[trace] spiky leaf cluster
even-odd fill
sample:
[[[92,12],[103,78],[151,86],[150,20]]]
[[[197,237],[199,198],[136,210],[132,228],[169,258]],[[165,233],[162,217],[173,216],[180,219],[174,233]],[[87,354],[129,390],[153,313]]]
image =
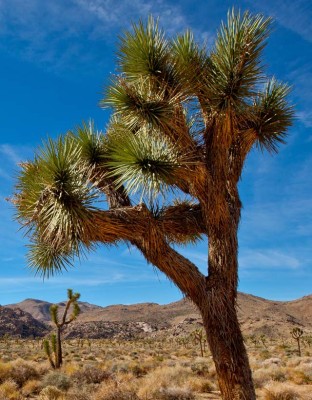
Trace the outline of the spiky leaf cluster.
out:
[[[93,167],[97,167],[99,165],[103,165],[105,161],[106,147],[107,142],[105,136],[100,132],[96,131],[93,121],[90,121],[88,124],[83,121],[82,125],[77,127],[75,131],[72,132],[72,139],[77,142],[80,150],[79,161],[84,161],[89,169]]]
[[[208,74],[206,84],[206,90],[210,105],[214,111],[221,112],[229,107],[234,108],[237,113],[250,97],[254,96],[256,85],[263,80],[263,68],[261,64],[261,57],[262,51],[266,44],[265,39],[268,37],[271,18],[266,18],[262,15],[250,15],[248,11],[242,15],[233,10],[228,13],[227,24],[223,23],[217,35],[215,46],[210,57],[211,61],[211,67]]]
[[[46,143],[32,163],[24,163],[17,187],[19,192],[17,196],[17,217],[26,228],[31,235],[30,253],[28,257],[30,266],[35,267],[40,265],[40,272],[47,275],[54,270],[60,270],[69,262],[73,254],[80,254],[82,239],[87,246],[85,238],[89,229],[89,211],[93,209],[93,203],[96,198],[96,194],[86,179],[86,169],[81,157],[82,149],[71,136],[67,136],[58,138],[54,143],[51,139]]]
[[[133,26],[133,32],[127,32],[120,38],[119,61],[120,75],[108,89],[100,105],[113,107],[116,116],[136,135],[143,128],[149,130],[151,138],[153,130],[157,130],[188,158],[194,149],[201,150],[203,142],[205,147],[210,146],[209,152],[198,153],[202,159],[211,154],[225,165],[226,161],[220,153],[226,154],[232,142],[244,149],[249,149],[254,145],[270,151],[276,151],[278,144],[283,142],[286,130],[291,125],[293,110],[286,100],[289,89],[287,85],[277,83],[273,80],[266,81],[261,57],[270,29],[271,19],[260,15],[251,15],[248,11],[242,14],[232,9],[228,14],[226,23],[222,23],[210,55],[205,47],[198,44],[190,31],[169,40],[152,17],[145,25],[142,21]],[[136,181],[131,187],[137,192],[140,180],[144,188],[146,184],[146,172],[144,163],[139,173],[137,169],[132,169],[133,160],[129,158],[128,170],[126,158],[121,168],[115,160],[113,164],[119,184],[124,181]],[[152,180],[166,178],[172,172],[154,174],[154,170],[150,170]],[[199,135],[194,135],[189,120],[195,127],[203,129]],[[133,139],[139,147],[141,140]],[[128,137],[124,145],[128,147]]]
[[[60,271],[68,265],[97,239],[91,239],[94,228],[94,203],[98,195],[105,195],[110,206],[116,208],[133,205],[133,199],[153,199],[147,203],[157,205],[158,193],[164,194],[170,189],[177,189],[196,201],[200,210],[205,210],[216,203],[215,218],[220,219],[225,214],[229,200],[235,193],[247,154],[254,146],[274,153],[285,138],[287,128],[291,125],[294,111],[287,101],[289,86],[266,77],[262,61],[262,54],[270,28],[271,18],[233,11],[229,11],[226,23],[222,23],[211,51],[196,41],[189,30],[170,39],[151,16],[145,24],[141,21],[120,37],[118,56],[119,75],[114,77],[101,102],[101,107],[110,107],[114,110],[105,136],[96,131],[92,123],[85,124],[56,141],[48,140],[32,162],[24,164],[18,181],[16,202],[18,218],[27,229],[31,237],[29,265],[45,275]],[[169,207],[164,214],[171,219],[163,235],[168,242],[181,243],[197,240],[203,233],[207,234],[209,227],[194,229],[186,228],[199,222],[181,206]],[[182,214],[185,222],[184,232],[179,221]],[[115,232],[110,241],[119,236]],[[222,194],[223,199],[215,199]]]
[[[121,130],[110,135],[108,150],[108,160],[107,165],[110,171],[109,176],[114,176],[117,186],[124,185],[129,193],[136,193],[142,190],[142,196],[146,195],[149,197],[156,193],[163,192],[172,182],[172,177],[182,162],[174,146],[166,137],[162,137],[158,132],[141,129],[135,134],[128,130]]]
[[[285,143],[286,128],[290,126],[292,122],[294,112],[293,107],[288,104],[287,99],[290,89],[287,85],[279,82],[275,78],[271,78],[266,84],[263,92],[258,94],[254,101],[253,110],[254,119],[249,123],[253,128],[257,138],[256,145],[262,150],[266,150],[270,152],[278,152],[278,145]]]

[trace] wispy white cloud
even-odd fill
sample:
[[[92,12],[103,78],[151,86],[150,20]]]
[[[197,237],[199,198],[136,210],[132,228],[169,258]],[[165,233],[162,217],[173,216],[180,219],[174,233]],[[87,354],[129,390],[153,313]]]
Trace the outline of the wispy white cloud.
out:
[[[43,279],[39,277],[16,277],[12,278],[8,277],[2,277],[0,281],[0,287],[6,287],[10,285],[14,285],[23,286],[31,284],[39,285],[52,286],[76,285],[91,286],[97,286],[107,284],[111,284],[123,282],[127,280],[125,276],[121,274],[113,274],[108,277],[100,279],[96,278],[90,279],[84,277],[71,279],[73,278],[58,277],[51,279],[52,278],[43,280]]]
[[[166,27],[169,32],[174,33],[178,30],[185,29],[186,23],[186,17],[182,12],[180,7],[176,4],[161,0],[156,1],[134,0],[130,2],[126,0],[122,0],[117,2],[113,0],[75,0],[74,3],[79,7],[83,14],[85,13],[96,20],[100,21],[102,24],[96,25],[93,34],[94,36],[103,34],[109,30],[119,28],[124,26],[124,21],[127,20],[129,26],[131,22],[135,22],[141,18],[145,18],[149,15],[153,15],[156,17],[160,17],[162,25]]]
[[[8,144],[0,144],[0,153],[4,155],[8,159],[15,164],[19,163],[21,161],[21,157],[18,153],[16,149],[12,146]]]
[[[312,13],[309,1],[305,0],[295,0],[297,1],[289,0],[263,0],[260,2],[255,2],[252,0],[247,0],[247,1],[253,9],[261,10],[263,12],[267,15],[275,16],[277,22],[286,28],[291,30],[299,35],[304,39],[312,43],[312,26],[311,22],[312,18]]]
[[[25,160],[29,157],[33,155],[34,150],[32,147],[23,145],[14,145],[6,143],[0,143],[0,155],[2,160],[6,160],[5,161],[6,166],[8,161],[12,164],[16,165],[21,162]]]
[[[39,276],[18,276],[10,277],[2,276],[0,280],[0,287],[2,292],[4,290],[9,291],[15,288],[20,288],[29,290],[31,287],[44,289],[44,287],[50,290],[52,288],[73,287],[96,287],[116,285],[145,282],[152,282],[165,280],[163,278],[151,273],[149,274],[143,272],[140,274],[133,274],[128,270],[124,268],[123,272],[116,271],[112,268],[110,272],[102,269],[101,274],[97,273],[92,270],[92,277],[89,278],[84,275],[80,275],[79,271],[71,271],[70,275],[66,276],[66,274],[56,276],[45,279]]]
[[[116,33],[125,28],[129,28],[131,24],[141,18],[146,19],[148,15],[152,14],[161,19],[161,24],[171,33],[185,29],[187,25],[186,17],[178,6],[162,0],[155,1],[132,0],[134,1],[121,0],[117,2],[113,0],[71,0],[67,1],[59,0],[50,1],[32,0],[25,1],[19,0],[11,0],[7,2],[0,2],[0,36],[7,39],[0,45],[8,51],[55,70],[62,68],[72,68],[76,65],[92,65],[93,69],[102,66],[106,62],[101,47],[101,42],[116,42]]]
[[[269,269],[273,268],[288,269],[295,269],[300,268],[301,264],[300,260],[296,257],[275,249],[254,249],[250,250],[245,250],[240,253],[239,258],[239,264],[241,268],[246,269]]]
[[[310,62],[303,58],[299,58],[290,63],[289,67],[289,71],[286,75],[287,79],[292,86],[292,90],[294,98],[296,105],[296,117],[302,122],[305,127],[310,128],[312,127],[312,114],[311,110],[312,104],[311,98],[312,88],[312,70]]]
[[[301,111],[298,111],[296,115],[297,115],[297,117],[306,127],[311,128],[312,128],[312,111],[310,110],[305,110]]]

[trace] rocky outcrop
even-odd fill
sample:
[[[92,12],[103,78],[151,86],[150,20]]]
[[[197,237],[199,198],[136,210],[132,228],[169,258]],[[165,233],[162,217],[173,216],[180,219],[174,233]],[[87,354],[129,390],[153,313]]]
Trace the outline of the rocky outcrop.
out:
[[[81,323],[77,322],[67,326],[63,332],[64,338],[70,339],[73,338],[105,339],[112,338],[118,339],[119,338],[128,340],[133,339],[140,336],[146,336],[153,332],[157,330],[157,328],[148,324],[144,322],[117,322],[97,321],[93,321]]]
[[[42,337],[46,335],[49,330],[44,324],[32,317],[29,313],[25,312],[18,308],[14,309],[14,310],[6,307],[0,306],[0,337],[3,337],[4,335],[8,335],[12,337],[29,338]]]

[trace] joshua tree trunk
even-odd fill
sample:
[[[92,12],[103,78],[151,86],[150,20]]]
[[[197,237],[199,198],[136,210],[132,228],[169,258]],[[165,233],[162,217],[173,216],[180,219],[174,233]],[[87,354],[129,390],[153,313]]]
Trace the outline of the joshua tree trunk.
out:
[[[59,326],[57,327],[56,338],[56,368],[60,368],[62,364],[62,352],[61,335],[61,327]]]
[[[236,307],[238,276],[238,249],[237,232],[240,216],[240,200],[236,190],[227,193],[226,197],[217,200],[219,204],[223,204],[223,210],[219,218],[208,210],[207,217],[209,229],[208,238],[209,243],[208,260],[207,294],[200,308],[208,341],[216,368],[222,399],[227,400],[256,400],[255,392],[247,354],[237,316]]]
[[[208,266],[209,274],[206,280],[196,266],[175,251],[163,240],[162,235],[158,233],[152,221],[147,214],[143,224],[146,224],[144,239],[132,241],[142,252],[146,258],[168,276],[197,306],[201,314],[218,376],[219,386],[223,400],[256,400],[255,393],[248,359],[236,313],[237,279],[237,230],[240,213],[240,208],[233,213],[234,207],[229,207],[230,218],[219,220],[217,226],[210,225],[209,232],[209,253]],[[234,202],[239,203],[238,196]]]
[[[301,357],[301,351],[300,342],[300,338],[297,339],[298,351],[298,356]]]
[[[217,372],[219,386],[223,400],[256,400],[250,368],[247,355],[235,310],[235,304],[231,304],[227,301],[227,297],[225,292],[218,293],[213,290],[209,290],[206,300],[206,307],[202,310],[202,314],[208,340]]]

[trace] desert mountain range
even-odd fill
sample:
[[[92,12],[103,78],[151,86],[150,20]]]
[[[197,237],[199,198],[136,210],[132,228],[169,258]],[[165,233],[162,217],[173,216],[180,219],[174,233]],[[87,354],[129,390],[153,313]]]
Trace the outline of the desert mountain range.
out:
[[[112,337],[132,338],[138,335],[159,335],[163,334],[180,335],[185,335],[202,324],[200,315],[190,301],[184,299],[165,305],[161,305],[154,303],[143,303],[131,305],[114,305],[102,307],[79,301],[81,312],[76,321],[69,325],[64,332],[65,337],[105,338]],[[238,311],[242,330],[245,335],[260,335],[264,334],[270,337],[289,336],[289,332],[295,327],[300,327],[308,334],[312,334],[312,295],[306,296],[297,300],[284,302],[268,300],[248,294],[238,293]],[[45,301],[33,299],[27,299],[21,302],[0,307],[0,336],[6,333],[13,336],[30,337],[43,336],[49,333],[51,326],[49,310],[51,303]],[[59,305],[60,313],[66,302],[62,301]]]

